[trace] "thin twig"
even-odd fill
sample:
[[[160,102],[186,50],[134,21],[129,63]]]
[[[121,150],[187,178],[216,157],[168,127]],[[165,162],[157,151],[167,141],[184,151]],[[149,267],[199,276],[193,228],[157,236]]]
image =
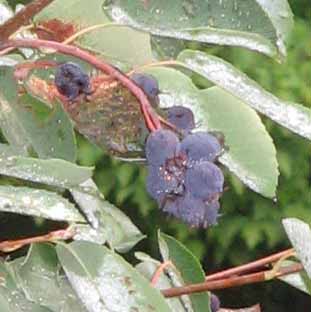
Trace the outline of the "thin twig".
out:
[[[260,272],[254,273],[242,276],[237,276],[223,279],[194,284],[190,284],[185,286],[180,287],[176,287],[162,290],[162,294],[167,298],[190,294],[207,291],[230,288],[240,286],[262,282],[266,281],[267,279],[266,277],[269,270]],[[302,264],[298,263],[282,268],[275,274],[275,278],[294,273],[301,271],[303,268]]]
[[[33,243],[52,242],[58,240],[67,240],[73,237],[75,233],[73,227],[70,226],[65,229],[53,231],[47,234],[38,236],[15,240],[9,240],[0,242],[0,251],[5,253],[14,251],[26,245]]]
[[[164,272],[167,267],[174,267],[173,263],[170,261],[166,261],[162,263],[161,263],[154,273],[151,279],[151,282],[150,282],[152,286],[155,286],[160,278],[161,274]]]
[[[5,41],[22,26],[29,24],[29,22],[32,18],[53,1],[54,0],[35,0],[26,6],[3,24],[0,27],[0,42],[4,42]]]
[[[33,48],[37,49],[42,48],[46,48],[53,49],[60,52],[64,54],[71,55],[81,59],[89,63],[100,70],[119,81],[126,88],[138,99],[140,103],[140,107],[144,116],[147,127],[152,131],[156,130],[161,128],[161,124],[158,116],[153,110],[147,97],[143,91],[128,77],[116,68],[113,66],[98,59],[93,55],[75,46],[67,45],[58,42],[45,40],[35,39],[22,39],[18,40],[11,40],[4,43],[0,46],[0,50],[2,50],[13,47],[18,48],[24,47],[25,48]]]
[[[235,267],[219,272],[206,276],[205,281],[208,281],[222,279],[228,277],[245,273],[261,268],[266,265],[277,261],[282,257],[290,255],[294,253],[294,249],[291,248],[281,252],[271,255],[255,261],[236,267]]]

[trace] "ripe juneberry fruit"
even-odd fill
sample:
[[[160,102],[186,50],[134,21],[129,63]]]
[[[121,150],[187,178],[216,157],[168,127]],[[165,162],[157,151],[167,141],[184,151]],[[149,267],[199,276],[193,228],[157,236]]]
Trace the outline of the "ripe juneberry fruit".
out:
[[[223,191],[224,177],[222,171],[213,163],[206,161],[196,163],[186,171],[185,178],[185,186],[188,191],[196,198],[201,199],[205,201],[210,201],[218,197],[218,194],[221,194]]]
[[[188,108],[181,106],[173,106],[167,110],[167,119],[171,124],[175,125],[178,129],[183,130],[187,132],[189,132],[195,128],[195,124],[193,112]]]
[[[68,62],[63,64],[59,65],[56,71],[55,78],[54,82],[59,93],[65,96],[70,100],[74,100],[81,94],[90,94],[91,92],[90,79],[88,75],[84,72],[80,66],[72,62]]]
[[[175,156],[176,152],[176,148],[179,142],[178,138],[172,131],[166,130],[160,130],[152,132],[148,137],[146,143],[145,152],[147,160],[149,164],[158,165],[163,164],[166,160]]]
[[[158,96],[160,92],[159,93],[159,88],[158,81],[152,76],[147,74],[135,73],[130,76],[131,80],[135,82],[144,92],[148,98],[152,105],[152,106],[157,107],[159,102]]]
[[[193,227],[206,227],[217,223],[219,204],[218,200],[223,190],[224,177],[221,171],[216,165],[202,157],[195,159],[190,158],[192,150],[187,153],[181,149],[183,143],[187,138],[180,142],[178,137],[170,130],[159,129],[151,133],[147,139],[145,150],[149,172],[147,180],[147,191],[158,203],[160,208],[171,215],[179,218]],[[200,140],[196,140],[191,148],[199,150],[195,144],[200,144]]]
[[[220,301],[218,297],[214,294],[211,294],[210,298],[210,302],[211,312],[217,312],[220,308]]]
[[[208,204],[201,200],[194,197],[191,193],[186,191],[185,195],[168,198],[165,202],[162,210],[176,217],[182,219],[186,223],[193,227],[199,227],[201,226],[205,228],[212,225],[216,224],[217,222],[218,213],[220,206],[218,201]]]
[[[215,136],[207,132],[195,132],[197,133],[190,134],[182,141],[181,146],[181,151],[185,153],[192,161],[200,161],[204,160],[214,162],[221,154],[223,150],[223,147]]]
[[[148,193],[155,199],[157,200],[160,205],[165,201],[165,197],[170,194],[174,195],[182,192],[183,190],[181,186],[181,182],[178,177],[170,173],[165,165],[163,166],[159,166],[149,165],[148,169],[147,188]]]

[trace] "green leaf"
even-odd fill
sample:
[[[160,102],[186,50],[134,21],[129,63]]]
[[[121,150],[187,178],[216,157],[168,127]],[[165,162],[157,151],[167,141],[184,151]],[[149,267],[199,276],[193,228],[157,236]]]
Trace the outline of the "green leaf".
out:
[[[0,59],[0,66],[14,66],[23,61],[24,61],[24,59],[21,55],[17,54],[10,54],[7,56],[1,56]]]
[[[12,272],[7,263],[0,261],[0,302],[1,312],[17,312],[21,311],[30,312],[50,312],[52,311],[37,304],[35,304],[26,299],[25,295],[19,287],[18,283],[15,279]]]
[[[101,25],[101,26],[78,37],[75,43],[84,48],[95,52],[103,56],[117,65],[126,66],[123,69],[151,62],[153,59],[150,42],[149,34],[144,33],[122,25],[112,25],[110,21],[104,13],[102,8],[103,0],[92,0],[87,4],[87,8],[84,0],[66,0],[66,2],[59,0],[55,0],[34,19],[38,22],[43,22],[52,19],[57,19],[63,22],[74,25],[75,31],[82,30],[90,26]]]
[[[20,285],[26,294],[29,300],[47,307],[55,312],[61,311],[66,312],[75,311],[80,312],[87,311],[81,305],[80,301],[76,296],[67,279],[59,274],[59,263],[54,246],[47,244],[32,244],[29,250],[26,258],[20,266],[16,273],[19,278]]]
[[[30,143],[38,155],[42,158],[59,158],[74,162],[76,158],[76,144],[73,130],[73,126],[69,118],[59,103],[53,103],[53,109],[49,109],[44,103],[33,97],[27,94],[22,96],[18,96],[18,92],[17,85],[13,77],[13,69],[8,67],[0,67],[0,103],[2,112],[0,116],[0,126],[6,138],[12,146],[19,146],[26,151]]]
[[[276,152],[272,140],[255,111],[233,96],[219,88],[215,87],[200,91],[194,86],[192,82],[187,76],[176,70],[168,68],[156,67],[146,71],[158,79],[161,91],[164,93],[160,95],[160,105],[163,107],[168,107],[176,105],[181,105],[189,108],[194,112],[196,123],[199,125],[198,130],[220,131],[224,134],[225,140],[225,145],[229,148],[219,160],[226,166],[249,187],[253,190],[268,197],[274,197],[278,179],[278,166],[276,158]]]
[[[175,59],[176,59],[178,55],[182,50],[186,49],[186,45],[185,41],[177,39],[170,38],[152,35],[150,39],[153,52],[158,60]]]
[[[265,115],[281,125],[302,136],[311,140],[311,110],[301,105],[294,103],[281,100],[265,90],[254,81],[234,67],[221,59],[202,52],[185,50],[178,56],[178,60],[184,64],[179,64],[199,74],[228,92],[261,113]]]
[[[19,149],[15,147],[8,144],[4,144],[0,143],[0,157],[7,158],[13,156],[19,155]]]
[[[211,129],[219,131],[223,133],[225,137],[225,143],[230,150],[222,156],[220,161],[242,180],[242,182],[255,191],[267,197],[275,197],[279,174],[276,156],[276,150],[272,140],[256,112],[247,106],[241,101],[227,92],[217,87],[214,87],[200,92],[200,99],[205,123]]]
[[[59,221],[76,222],[85,222],[84,218],[79,213],[75,206],[66,199],[56,193],[44,190],[28,188],[26,187],[0,186],[0,211],[45,218]]]
[[[308,294],[309,295],[311,295],[311,280],[308,276],[305,271],[301,271],[301,272],[294,273],[280,277],[279,279],[296,288]],[[281,266],[283,267],[289,266],[296,263],[288,260],[283,263],[285,264]]]
[[[136,244],[145,237],[124,213],[107,201],[103,197],[98,190],[95,184],[91,179],[80,186],[82,187],[78,189],[71,189],[71,194],[85,215],[92,226],[88,225],[76,225],[75,228],[76,234],[74,237],[75,240],[84,240],[103,244],[107,241],[110,246],[120,252],[125,252],[132,248]]]
[[[27,155],[27,151],[30,145],[29,139],[27,134],[25,130],[22,126],[14,108],[12,103],[17,103],[17,96],[18,92],[17,85],[13,79],[13,69],[6,67],[0,67],[0,127],[3,134],[9,143],[17,149],[21,155]]]
[[[59,259],[72,286],[83,303],[89,312],[106,311],[158,311],[164,312],[170,310],[164,299],[157,290],[150,286],[149,282],[142,276],[121,257],[105,247],[93,243],[85,242],[74,242],[70,244],[59,244],[56,248]]]
[[[47,160],[17,156],[4,155],[2,154],[0,145],[0,155],[3,155],[0,159],[0,174],[25,180],[59,187],[68,188],[76,186],[89,179],[93,173],[93,167],[84,167],[59,159],[49,159]],[[3,153],[10,153],[9,146]]]
[[[205,281],[205,275],[199,262],[197,258],[182,244],[172,237],[165,234],[159,232],[159,246],[162,257],[164,261],[171,261],[179,272],[185,284],[200,283]],[[192,305],[194,312],[206,311],[204,312],[210,312],[210,300],[208,292],[202,292],[202,293],[189,295]]]
[[[304,267],[305,271],[311,279],[311,251],[310,247],[311,243],[311,231],[310,226],[306,223],[298,219],[294,218],[287,218],[282,221],[284,227],[288,237],[290,239],[291,243],[295,250],[299,259]]]
[[[161,0],[151,2],[138,0],[126,1],[128,0],[105,0],[105,9],[113,21],[127,25],[149,32],[154,35],[215,44],[239,46],[254,50],[278,58],[285,56],[286,52],[284,42],[293,25],[292,13],[286,0],[279,0],[274,4],[270,4],[265,0],[245,0],[225,1],[213,0],[209,1],[201,0],[193,0],[189,1],[177,0],[173,0],[169,1]]]
[[[58,158],[70,161],[75,162],[77,150],[76,149],[76,142],[72,123],[67,114],[63,109],[60,103],[56,102],[53,103],[53,109],[49,109],[43,102],[28,94],[20,97],[17,106],[15,104],[16,113],[23,127],[27,133],[34,149],[38,154],[40,158]]]

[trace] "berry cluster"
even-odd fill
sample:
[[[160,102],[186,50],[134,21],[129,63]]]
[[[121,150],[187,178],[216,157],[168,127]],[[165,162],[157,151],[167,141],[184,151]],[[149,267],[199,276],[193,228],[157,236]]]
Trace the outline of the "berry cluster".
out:
[[[194,227],[204,226],[205,227],[216,224],[220,206],[218,200],[223,191],[224,177],[222,171],[214,163],[222,153],[223,147],[216,137],[207,132],[199,132],[193,133],[189,132],[194,128],[194,119],[191,110],[183,107],[172,107],[168,112],[168,120],[185,134],[182,140],[172,131],[163,129],[156,130],[149,135],[146,142],[145,152],[148,163],[149,174],[147,180],[147,189],[149,193],[158,203],[163,210],[176,217],[180,218],[185,222]]]
[[[74,63],[68,62],[58,66],[56,71],[55,78],[54,82],[59,93],[65,96],[72,101],[76,99],[80,94],[90,94],[91,92],[90,77],[84,72],[80,66]]]

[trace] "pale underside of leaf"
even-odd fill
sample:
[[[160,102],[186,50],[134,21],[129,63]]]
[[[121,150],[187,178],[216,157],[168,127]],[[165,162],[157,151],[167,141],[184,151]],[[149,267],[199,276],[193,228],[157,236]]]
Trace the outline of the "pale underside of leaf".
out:
[[[253,80],[230,64],[217,57],[209,55],[200,51],[184,50],[177,58],[183,63],[179,64],[197,73],[220,87],[261,113],[265,115],[274,121],[294,132],[302,136],[311,140],[311,110],[301,105],[281,100],[265,90]]]
[[[9,155],[9,156],[2,155],[4,156],[0,160],[0,174],[25,180],[59,187],[66,188],[77,186],[92,177],[93,172],[93,167],[84,167],[59,159],[48,159],[48,160]],[[6,152],[9,152],[8,148]]]
[[[79,297],[86,307],[91,312],[122,312],[139,311],[146,312],[150,311],[169,312],[170,310],[164,299],[156,289],[152,288],[146,280],[135,270],[119,256],[111,251],[107,248],[96,244],[83,242],[75,242],[68,245],[57,245],[57,254],[69,280]]]
[[[89,180],[81,184],[79,188],[74,188],[70,190],[73,197],[83,212],[90,223],[90,225],[75,225],[76,235],[74,236],[74,240],[82,240],[94,242],[99,244],[103,244],[106,242],[113,248],[121,252],[126,252],[142,239],[145,237],[139,230],[123,212],[104,199],[104,198],[100,193],[95,184],[92,180]]]
[[[45,218],[59,221],[78,222],[85,222],[84,218],[79,213],[73,204],[61,196],[56,193],[44,190],[28,188],[26,187],[0,186],[0,211]]]
[[[297,253],[297,256],[303,265],[306,272],[311,279],[311,231],[310,226],[306,223],[298,219],[294,218],[288,218],[283,220],[283,225],[288,236],[294,248]]]

